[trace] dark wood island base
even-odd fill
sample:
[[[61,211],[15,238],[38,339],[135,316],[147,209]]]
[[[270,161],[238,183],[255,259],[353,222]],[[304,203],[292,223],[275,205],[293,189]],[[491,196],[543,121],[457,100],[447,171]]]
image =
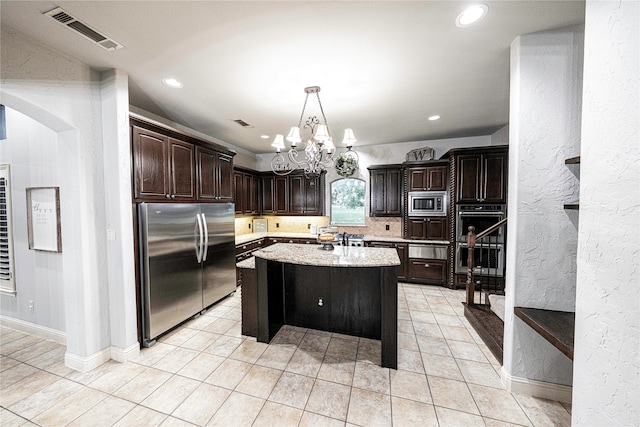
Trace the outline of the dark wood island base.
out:
[[[284,324],[381,340],[381,366],[397,369],[397,273],[396,266],[399,262],[395,250],[375,248],[339,248],[323,255],[317,246],[301,245],[284,245],[288,251],[293,246],[301,246],[297,259],[304,259],[304,264],[264,258],[279,258],[273,255],[279,248],[276,244],[268,249],[256,253],[255,262],[257,281],[257,341],[269,343]],[[314,250],[311,254],[335,260],[309,265],[310,259],[304,256],[305,251]],[[367,255],[383,256],[386,261],[376,263],[376,257]],[[344,261],[353,256],[355,263]]]

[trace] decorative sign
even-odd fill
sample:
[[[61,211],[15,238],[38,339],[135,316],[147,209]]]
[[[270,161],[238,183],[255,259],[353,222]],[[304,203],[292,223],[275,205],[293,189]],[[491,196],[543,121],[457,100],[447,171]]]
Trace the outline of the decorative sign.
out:
[[[433,159],[435,154],[433,149],[428,147],[417,149],[412,150],[406,154],[406,161],[424,161]]]
[[[59,187],[35,187],[26,189],[27,199],[27,212],[28,234],[29,249],[57,252],[62,252],[61,241],[60,207],[59,202]]]

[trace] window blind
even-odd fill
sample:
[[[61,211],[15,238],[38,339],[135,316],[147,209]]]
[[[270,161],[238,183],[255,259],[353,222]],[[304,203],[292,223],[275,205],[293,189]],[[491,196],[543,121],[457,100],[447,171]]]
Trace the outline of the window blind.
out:
[[[11,215],[10,190],[10,176],[9,165],[0,165],[0,292],[15,293],[15,286],[13,258]]]

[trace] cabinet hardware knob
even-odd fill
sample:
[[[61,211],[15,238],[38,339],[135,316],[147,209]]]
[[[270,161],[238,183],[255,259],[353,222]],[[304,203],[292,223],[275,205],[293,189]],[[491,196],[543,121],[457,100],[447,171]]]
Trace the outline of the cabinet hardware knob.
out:
[[[171,197],[171,195],[167,194],[165,196],[166,199],[170,199]]]
[[[171,195],[171,199],[175,199],[176,196],[175,195]]]
[[[318,306],[322,306],[321,307],[324,305],[323,298],[318,298]]]
[[[429,268],[430,266],[430,264],[425,264],[424,266],[425,268]]]

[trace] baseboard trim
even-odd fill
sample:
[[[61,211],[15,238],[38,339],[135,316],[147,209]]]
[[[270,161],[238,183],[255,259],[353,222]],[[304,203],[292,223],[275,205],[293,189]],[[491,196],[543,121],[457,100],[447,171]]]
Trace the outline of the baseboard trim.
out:
[[[53,329],[25,321],[0,315],[0,325],[2,326],[11,328],[19,331],[64,345],[66,345],[66,333]]]
[[[68,352],[65,353],[65,365],[68,367],[81,372],[87,372],[97,367],[111,359],[111,350],[109,347],[91,355],[86,357],[82,357]]]
[[[503,365],[501,372],[502,381],[506,389],[514,393],[527,395],[535,397],[567,403],[572,403],[572,387],[564,385],[540,381],[517,377],[512,376],[506,372]]]
[[[128,347],[123,349],[118,347],[111,347],[111,359],[115,360],[115,361],[123,363],[128,361],[135,357],[139,354],[140,350],[140,343],[136,342]]]

